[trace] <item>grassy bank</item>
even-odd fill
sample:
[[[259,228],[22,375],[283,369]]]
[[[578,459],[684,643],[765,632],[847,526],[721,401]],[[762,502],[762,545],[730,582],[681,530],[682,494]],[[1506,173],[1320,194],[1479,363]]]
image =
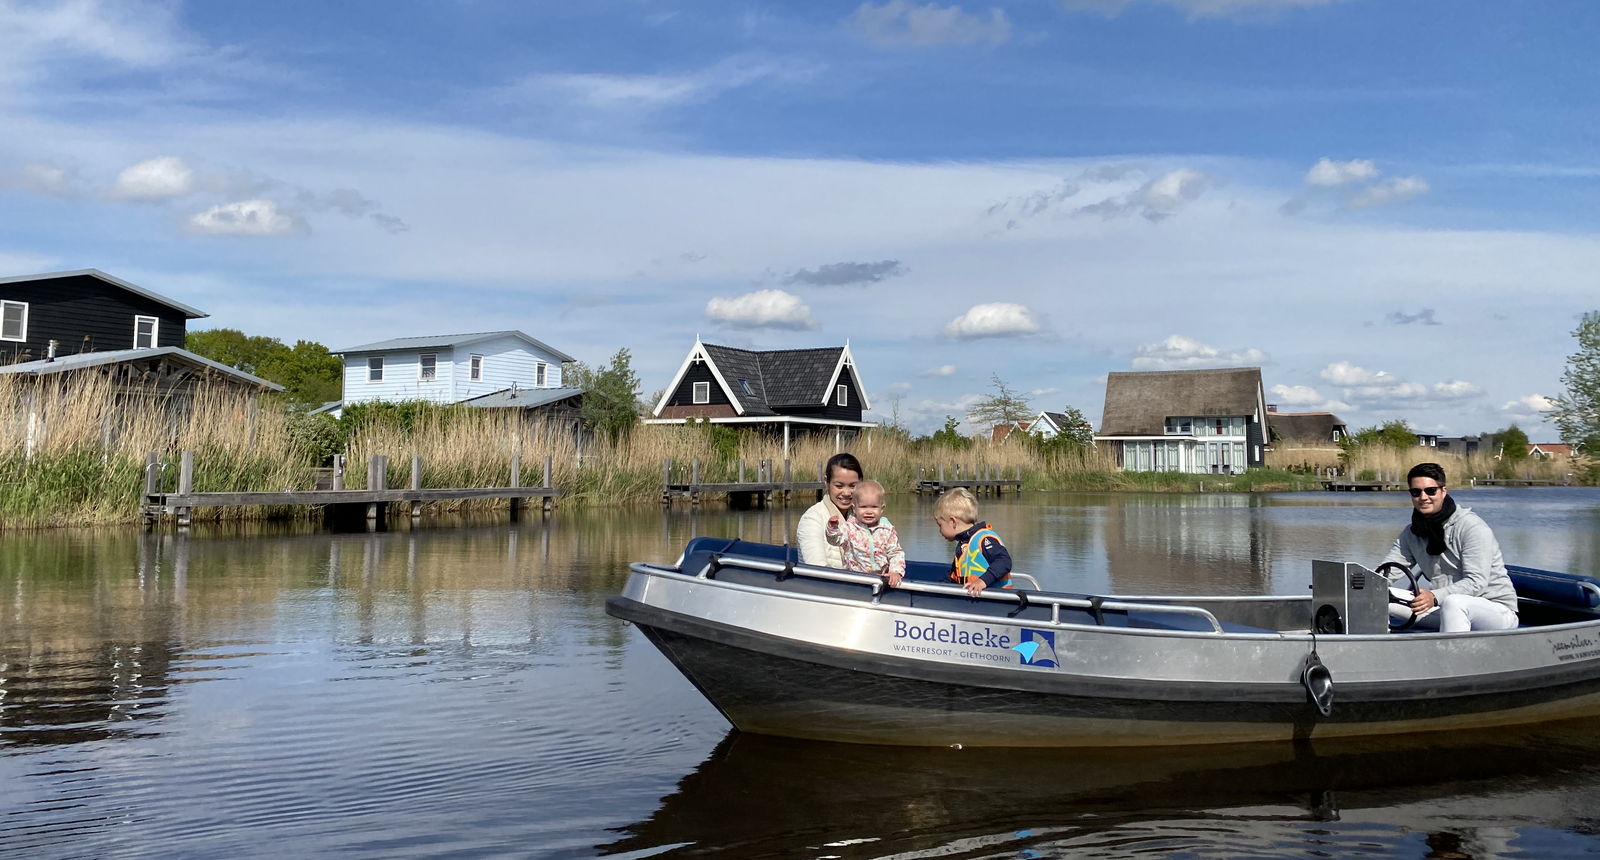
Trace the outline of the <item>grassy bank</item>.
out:
[[[197,491],[310,489],[321,458],[330,450],[346,450],[350,463],[345,482],[351,489],[364,486],[366,457],[381,453],[389,458],[388,486],[409,485],[412,454],[422,456],[424,487],[507,486],[513,455],[520,455],[523,485],[541,483],[543,457],[552,457],[552,482],[565,493],[560,504],[598,506],[655,503],[660,496],[662,461],[670,458],[684,477],[692,460],[700,460],[702,481],[733,481],[742,458],[752,479],[760,459],[783,460],[782,441],[721,428],[642,427],[620,445],[586,443],[581,453],[569,427],[531,425],[514,415],[462,408],[410,410],[403,421],[378,416],[335,427],[266,404],[256,408],[247,397],[223,388],[202,388],[189,408],[148,391],[116,390],[105,380],[81,373],[63,383],[40,385],[0,378],[0,403],[10,404],[0,428],[0,528],[137,522],[147,452],[157,451],[166,488],[174,488],[180,451],[195,450]],[[1020,473],[1028,491],[1236,492],[1311,489],[1317,486],[1291,452],[1284,452],[1278,466],[1235,476],[1120,472],[1106,450],[1044,452],[1017,442],[992,447],[981,440],[960,448],[881,433],[852,446],[868,473],[894,492],[910,491],[922,466],[931,477],[942,463],[951,477],[958,463],[966,470],[995,469],[1007,479]],[[1505,470],[1504,464],[1443,456],[1424,450],[1371,449],[1357,452],[1349,464],[1351,472],[1402,471],[1427,458],[1442,462],[1458,486],[1469,476]],[[817,464],[836,452],[832,437],[796,439],[789,452],[794,480],[813,480]],[[1515,470],[1558,481],[1572,465],[1549,461],[1525,461]],[[230,519],[291,514],[290,510],[201,509],[198,518]],[[440,503],[447,510],[484,509],[506,502]]]

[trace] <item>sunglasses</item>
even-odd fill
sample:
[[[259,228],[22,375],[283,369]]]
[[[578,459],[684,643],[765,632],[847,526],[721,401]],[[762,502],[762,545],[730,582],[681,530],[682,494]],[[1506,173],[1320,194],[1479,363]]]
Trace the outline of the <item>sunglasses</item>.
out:
[[[1431,486],[1423,488],[1409,488],[1410,497],[1417,498],[1425,494],[1430,497],[1436,496],[1444,487],[1439,486]]]

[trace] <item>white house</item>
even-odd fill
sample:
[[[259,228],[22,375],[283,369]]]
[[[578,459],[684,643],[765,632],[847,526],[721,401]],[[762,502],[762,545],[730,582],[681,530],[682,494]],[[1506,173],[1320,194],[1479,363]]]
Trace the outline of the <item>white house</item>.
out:
[[[1263,421],[1267,415],[1259,367],[1227,369],[1137,372],[1115,372],[1108,374],[1103,420],[1095,441],[1111,443],[1122,470],[1238,474],[1264,464],[1265,433]]]
[[[424,400],[442,403],[457,403],[504,391],[551,390],[552,397],[564,390],[561,364],[574,358],[518,330],[479,333],[393,339],[336,350],[344,359],[343,401],[324,409],[341,409],[345,405],[371,401],[399,401]]]

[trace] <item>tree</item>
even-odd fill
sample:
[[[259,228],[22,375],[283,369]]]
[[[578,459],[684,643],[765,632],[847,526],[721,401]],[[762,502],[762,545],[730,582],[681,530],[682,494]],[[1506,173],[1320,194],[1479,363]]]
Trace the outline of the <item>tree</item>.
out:
[[[1026,397],[1014,391],[996,374],[991,376],[991,386],[997,390],[995,394],[982,398],[970,408],[967,417],[976,425],[992,427],[1002,424],[1014,424],[1032,417],[1033,413]]]
[[[1340,439],[1340,445],[1347,454],[1361,448],[1380,445],[1403,451],[1417,446],[1418,442],[1416,432],[1402,419],[1395,419],[1383,424],[1362,428]]]
[[[971,446],[973,440],[960,432],[960,423],[958,419],[947,414],[943,427],[932,434],[931,439],[935,446],[943,446],[963,450]]]
[[[341,398],[343,363],[319,343],[300,339],[292,349],[275,338],[245,335],[241,330],[224,328],[188,332],[184,346],[188,351],[286,387],[283,397],[292,404],[310,406]]]
[[[1054,439],[1064,440],[1059,443],[1075,448],[1086,448],[1092,445],[1094,435],[1092,425],[1080,410],[1067,404],[1061,411],[1066,419],[1065,426],[1061,427]]]
[[[584,391],[582,419],[594,432],[614,442],[628,438],[640,420],[638,399],[640,394],[640,380],[631,367],[631,352],[623,347],[612,358],[609,365],[595,371],[580,363],[573,364],[572,377]]]
[[[1600,456],[1600,310],[1585,314],[1573,335],[1579,342],[1578,351],[1568,357],[1566,369],[1561,380],[1565,390],[1554,402],[1550,415],[1560,432],[1563,441],[1574,446],[1590,456]]]
[[[1529,456],[1528,449],[1529,439],[1526,433],[1514,422],[1507,428],[1495,434],[1500,448],[1500,456],[1503,460],[1513,462],[1524,460]]]

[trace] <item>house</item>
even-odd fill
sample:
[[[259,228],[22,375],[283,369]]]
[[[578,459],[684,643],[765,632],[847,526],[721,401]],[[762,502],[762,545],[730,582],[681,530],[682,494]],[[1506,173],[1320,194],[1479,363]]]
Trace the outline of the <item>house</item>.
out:
[[[0,278],[0,373],[34,379],[52,378],[61,373],[92,370],[109,375],[121,386],[164,394],[189,392],[202,381],[220,382],[252,392],[281,391],[283,387],[184,350],[187,321],[208,316],[204,312],[93,268],[73,271]]]
[[[480,408],[494,402],[504,406],[527,404],[530,398],[545,398],[540,405],[556,404],[582,395],[580,389],[563,387],[563,363],[575,360],[570,356],[522,332],[511,330],[467,334],[397,338],[335,350],[344,360],[343,401],[324,410],[341,412],[344,406],[371,401],[428,401],[447,404],[475,401]],[[500,399],[483,399],[500,394]]]
[[[1266,420],[1272,445],[1301,448],[1334,448],[1348,433],[1346,423],[1332,412],[1285,413],[1277,411],[1275,406],[1267,405]]]
[[[1482,437],[1476,436],[1446,437],[1440,435],[1436,440],[1436,447],[1439,451],[1465,457],[1475,455],[1483,443]]]
[[[832,433],[838,445],[877,424],[863,420],[863,412],[871,407],[849,346],[759,351],[704,343],[698,338],[645,424],[680,424],[693,420],[705,420],[713,424],[756,427],[782,433],[786,455],[792,433]]]
[[[1067,415],[1061,412],[1042,411],[1033,419],[1018,426],[1022,429],[1047,439],[1052,438],[1070,429],[1070,421]]]
[[[1128,471],[1176,471],[1196,473],[1237,474],[1264,463],[1266,408],[1259,367],[1228,369],[1108,373],[1103,421],[1095,442],[1109,443],[1121,468]]]
[[[1439,440],[1438,434],[1418,433],[1416,435],[1418,446],[1428,448],[1437,448]]]
[[[1528,443],[1528,456],[1538,459],[1571,459],[1573,455],[1572,446],[1567,444],[1559,443]]]

